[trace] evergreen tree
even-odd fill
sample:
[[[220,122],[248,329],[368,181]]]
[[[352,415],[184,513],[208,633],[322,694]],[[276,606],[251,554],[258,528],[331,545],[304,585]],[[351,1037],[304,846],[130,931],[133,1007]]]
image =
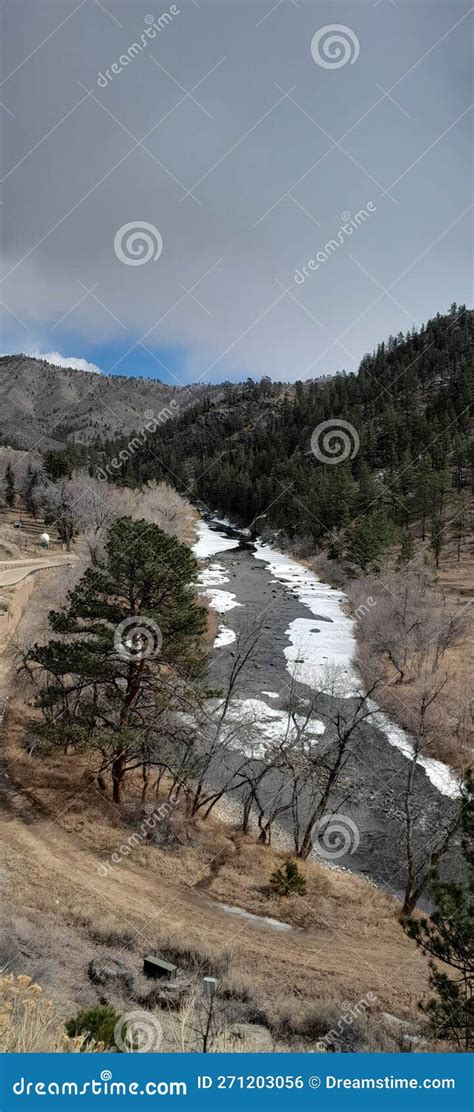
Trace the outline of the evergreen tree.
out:
[[[5,473],[5,500],[9,509],[13,509],[15,504],[16,496],[15,483],[13,470],[11,464],[8,463]]]
[[[60,450],[53,450],[46,453],[44,462],[46,475],[54,482],[62,478],[71,478],[74,465],[74,455],[71,448]]]
[[[292,894],[305,895],[307,887],[305,878],[301,874],[296,863],[291,860],[287,860],[284,865],[283,869],[277,868],[273,873],[270,879],[270,884],[273,891],[280,896],[288,896]]]
[[[104,1049],[116,1048],[115,1037],[115,1029],[120,1020],[120,1016],[111,1005],[97,1005],[91,1008],[79,1011],[75,1017],[65,1023],[66,1033],[72,1038],[82,1036],[94,1042],[103,1044]]]
[[[31,673],[38,669],[48,682],[42,685],[39,702],[44,718],[42,734],[48,741],[67,747],[91,747],[101,756],[100,773],[111,772],[114,802],[121,803],[126,773],[131,768],[146,765],[152,745],[160,744],[160,727],[170,711],[190,707],[192,696],[191,682],[199,673],[203,661],[201,637],[206,625],[206,610],[197,604],[193,585],[198,567],[190,549],[149,522],[124,518],[116,521],[109,531],[103,563],[89,568],[69,597],[63,610],[49,613],[49,624],[57,637],[45,645],[36,645],[26,654],[25,665]]]
[[[424,455],[418,468],[415,480],[415,495],[417,512],[421,516],[422,534],[422,539],[425,540],[426,534],[426,522],[432,501],[434,477],[431,461]]]
[[[430,545],[434,554],[436,567],[439,567],[439,560],[444,544],[444,528],[442,516],[439,512],[435,512],[432,519],[431,528],[431,536]]]
[[[412,560],[415,553],[415,546],[413,536],[409,529],[405,529],[402,534],[399,558],[399,563],[403,565],[410,562]]]
[[[460,561],[461,548],[468,529],[469,519],[469,510],[467,496],[462,492],[455,497],[453,508],[453,516],[451,524],[452,532],[456,541],[457,551],[457,562]]]
[[[39,475],[38,470],[34,469],[29,463],[23,486],[22,493],[23,500],[26,510],[36,519],[38,511],[35,495],[35,491],[39,484]]]
[[[435,907],[430,919],[409,918],[404,925],[407,932],[430,959],[430,987],[435,995],[422,1007],[429,1019],[434,1033],[437,1037],[450,1040],[461,1050],[470,1051],[474,1049],[474,815],[473,780],[471,772],[465,781],[462,817],[462,841],[466,879],[458,882],[442,880],[436,872],[431,883],[431,894]],[[450,973],[440,970],[439,963],[447,967]]]

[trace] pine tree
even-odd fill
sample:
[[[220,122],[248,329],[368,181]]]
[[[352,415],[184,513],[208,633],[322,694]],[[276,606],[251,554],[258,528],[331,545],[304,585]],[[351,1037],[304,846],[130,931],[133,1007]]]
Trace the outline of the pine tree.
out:
[[[457,561],[459,564],[462,544],[467,532],[469,520],[469,512],[467,496],[462,492],[455,497],[453,508],[453,518],[451,524],[452,532],[456,541],[457,547]]]
[[[201,640],[206,624],[206,611],[197,602],[193,586],[198,566],[189,548],[147,521],[121,518],[109,530],[104,562],[89,568],[69,597],[63,610],[49,613],[49,624],[57,637],[45,645],[36,645],[25,655],[25,667],[31,672],[39,668],[48,682],[42,686],[39,702],[44,718],[42,734],[51,743],[73,748],[90,747],[101,755],[100,772],[111,771],[114,802],[121,803],[126,775],[130,768],[143,766],[152,741],[158,746],[160,725],[170,711],[192,703],[191,681],[200,671],[203,660]]]
[[[9,509],[13,508],[15,504],[16,495],[14,475],[12,467],[10,463],[8,463],[5,473],[5,500]]]
[[[474,784],[471,772],[466,779],[464,787],[464,803],[462,811],[462,842],[466,880],[456,882],[441,880],[437,873],[432,877],[431,894],[435,907],[430,919],[409,918],[404,924],[406,931],[430,959],[430,987],[435,994],[421,1008],[429,1018],[434,1034],[438,1037],[450,1040],[461,1050],[468,1051],[474,1049],[474,793]],[[440,970],[439,963],[447,967],[451,974]]]
[[[273,891],[280,896],[289,896],[290,894],[305,895],[307,887],[305,878],[300,873],[296,862],[289,860],[285,862],[283,869],[276,869],[273,873],[270,879],[270,884]]]
[[[408,563],[412,560],[415,553],[415,546],[412,534],[408,528],[402,532],[399,559],[399,563],[403,565]]]
[[[23,486],[22,495],[26,510],[36,519],[38,511],[37,504],[34,493],[39,484],[39,475],[38,470],[32,468],[31,463],[29,463]]]
[[[79,1011],[75,1017],[65,1023],[65,1030],[71,1039],[81,1035],[94,1042],[103,1044],[104,1049],[116,1048],[115,1035],[115,1029],[120,1020],[120,1016],[111,1005],[96,1005],[91,1008]]]
[[[426,532],[426,522],[432,498],[434,475],[430,459],[426,456],[424,456],[417,471],[415,483],[415,493],[417,512],[421,515],[422,531],[422,539],[425,540]]]
[[[439,560],[444,544],[444,528],[442,516],[439,512],[435,512],[432,519],[431,528],[431,538],[430,545],[434,554],[436,567],[439,567]]]

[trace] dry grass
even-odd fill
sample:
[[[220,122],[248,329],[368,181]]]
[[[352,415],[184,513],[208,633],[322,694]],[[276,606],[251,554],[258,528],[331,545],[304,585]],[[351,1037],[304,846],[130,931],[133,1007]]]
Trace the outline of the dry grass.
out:
[[[389,1012],[419,1024],[417,1004],[427,987],[427,963],[398,923],[396,903],[356,876],[306,863],[307,897],[276,898],[267,894],[269,875],[284,858],[282,854],[259,845],[215,821],[187,823],[178,811],[179,843],[170,851],[148,843],[137,847],[105,876],[97,869],[140,824],[139,785],[130,784],[128,801],[120,812],[92,785],[88,766],[74,758],[28,758],[25,753],[22,720],[12,711],[4,733],[10,777],[1,826],[7,892],[12,911],[0,958],[14,971],[25,971],[42,982],[64,1019],[97,1002],[105,991],[90,983],[87,971],[92,956],[119,955],[138,978],[138,999],[145,999],[152,984],[141,975],[143,956],[150,950],[176,962],[182,976],[198,982],[205,972],[219,977],[225,1001],[221,1032],[235,1022],[259,1022],[271,1027],[278,1047],[311,1049],[315,1029],[324,1026],[326,1013],[337,1017],[345,1001],[354,1004],[372,992],[371,1023],[382,1028],[381,1012]],[[292,930],[282,931],[227,913],[219,905],[223,902],[294,924]],[[118,993],[107,993],[107,1001],[124,1010],[130,1002]],[[317,1025],[313,1015],[316,1004],[323,1017]],[[169,1022],[169,1007],[162,1014]]]
[[[90,1052],[102,1049],[86,1041],[83,1037],[70,1038],[65,1032],[52,1001],[43,997],[41,987],[25,975],[15,976],[11,974],[0,977],[0,1053],[78,1053],[84,1051]]]

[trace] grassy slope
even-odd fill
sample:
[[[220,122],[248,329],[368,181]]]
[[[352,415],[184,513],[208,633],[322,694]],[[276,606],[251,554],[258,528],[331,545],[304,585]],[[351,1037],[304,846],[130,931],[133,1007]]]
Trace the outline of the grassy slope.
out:
[[[139,783],[132,790],[121,814],[94,786],[86,764],[74,757],[42,759],[25,756],[23,714],[12,709],[4,729],[4,754],[9,780],[3,778],[1,836],[11,919],[0,959],[41,981],[66,1017],[78,1007],[92,1004],[102,992],[88,982],[87,965],[93,955],[122,951],[121,940],[127,936],[127,961],[139,972],[144,954],[153,949],[177,959],[181,968],[200,967],[208,961],[222,976],[234,1007],[240,999],[245,1018],[258,1007],[281,1041],[283,1031],[291,1048],[311,1049],[311,1041],[300,1032],[314,1029],[314,1014],[337,1016],[345,1000],[354,1005],[372,991],[376,995],[371,1010],[375,1038],[390,1039],[383,1031],[382,1011],[394,1013],[416,1024],[417,1003],[427,986],[427,963],[396,921],[396,904],[362,879],[307,863],[303,867],[308,886],[306,897],[277,898],[266,895],[269,876],[283,855],[236,834],[217,820],[187,825],[182,814],[176,813],[180,842],[173,850],[141,844],[104,878],[96,870],[140,824]],[[301,929],[281,932],[226,913],[219,908],[218,900],[292,923]]]

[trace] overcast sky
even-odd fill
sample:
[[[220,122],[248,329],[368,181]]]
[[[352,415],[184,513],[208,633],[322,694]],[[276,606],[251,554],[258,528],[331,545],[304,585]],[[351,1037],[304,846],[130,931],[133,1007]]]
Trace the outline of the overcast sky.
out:
[[[3,70],[0,116],[4,132],[0,215],[4,228],[2,350],[58,354],[121,373],[153,375],[169,382],[212,381],[262,375],[291,380],[357,368],[362,355],[390,333],[403,332],[456,302],[470,301],[471,241],[470,136],[471,132],[470,7],[465,3],[424,0],[330,0],[181,0],[175,5],[137,0],[12,0],[4,5]]]

